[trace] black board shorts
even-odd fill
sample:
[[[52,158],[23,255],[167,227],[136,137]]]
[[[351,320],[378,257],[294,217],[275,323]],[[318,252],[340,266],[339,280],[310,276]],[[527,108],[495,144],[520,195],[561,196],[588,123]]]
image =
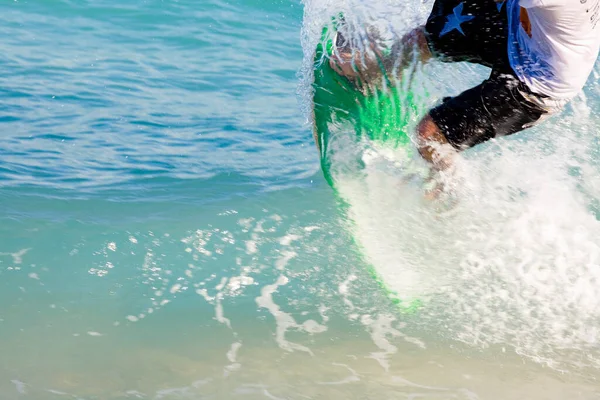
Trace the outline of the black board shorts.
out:
[[[430,111],[430,115],[452,146],[459,150],[469,148],[493,138],[512,134],[534,125],[548,112],[533,102],[527,100],[525,96],[545,97],[530,91],[528,87],[515,76],[508,59],[508,17],[505,3],[497,3],[492,0],[436,0],[425,27],[425,32],[429,47],[434,57],[444,62],[469,62],[476,63],[492,68],[490,77],[477,86],[467,90],[455,97],[445,98],[441,104]]]

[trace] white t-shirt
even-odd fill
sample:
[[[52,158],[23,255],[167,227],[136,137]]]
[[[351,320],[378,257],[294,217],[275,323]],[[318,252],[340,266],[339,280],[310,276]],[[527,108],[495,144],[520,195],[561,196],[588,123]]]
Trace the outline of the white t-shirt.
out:
[[[513,69],[521,81],[525,82],[532,91],[557,99],[569,99],[575,96],[584,86],[595,64],[600,47],[600,0],[508,0],[509,34],[508,56]],[[531,24],[531,38],[520,24],[520,7],[526,8]]]

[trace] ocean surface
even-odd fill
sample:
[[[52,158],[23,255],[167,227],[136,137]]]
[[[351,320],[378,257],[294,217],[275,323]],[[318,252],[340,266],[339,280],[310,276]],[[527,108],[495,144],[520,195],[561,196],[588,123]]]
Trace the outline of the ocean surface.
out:
[[[584,91],[562,115],[514,137],[495,140],[461,156],[460,167],[466,177],[461,201],[451,212],[437,212],[400,187],[398,172],[384,162],[361,179],[339,181],[344,204],[323,178],[309,122],[312,53],[324,23],[338,11],[359,18],[396,18],[398,30],[423,20],[432,2],[289,0],[14,0],[0,3],[0,400],[231,399],[600,399],[600,164],[597,139],[600,99],[597,67]],[[444,65],[434,62],[420,71],[432,104],[481,80],[487,71],[471,65]],[[388,297],[371,271],[384,273],[388,284],[402,295],[423,301],[420,311],[403,312]]]

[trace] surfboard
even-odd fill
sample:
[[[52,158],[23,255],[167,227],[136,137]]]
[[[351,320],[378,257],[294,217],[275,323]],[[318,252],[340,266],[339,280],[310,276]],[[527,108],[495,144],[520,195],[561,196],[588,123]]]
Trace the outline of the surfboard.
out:
[[[412,93],[389,80],[378,87],[374,87],[367,91],[362,90],[345,77],[341,76],[330,67],[329,60],[333,53],[335,40],[339,18],[334,18],[332,25],[324,27],[321,38],[316,48],[314,59],[313,104],[313,134],[320,156],[321,167],[325,178],[338,197],[343,207],[347,207],[344,200],[336,190],[335,167],[333,163],[337,162],[335,156],[336,149],[333,145],[335,137],[341,132],[350,133],[351,139],[357,142],[365,139],[376,144],[396,149],[401,147],[408,153],[416,151],[408,131],[410,118],[420,111]],[[423,303],[418,300],[404,301],[397,293],[390,289],[375,268],[371,264],[369,272],[389,298],[402,312],[415,313]],[[360,170],[361,159],[358,155],[355,161],[356,169]],[[355,241],[356,245],[360,250],[360,244]]]

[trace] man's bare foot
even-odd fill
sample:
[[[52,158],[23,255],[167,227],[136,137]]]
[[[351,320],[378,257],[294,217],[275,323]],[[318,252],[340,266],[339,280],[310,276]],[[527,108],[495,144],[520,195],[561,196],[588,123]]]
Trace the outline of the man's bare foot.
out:
[[[444,192],[444,184],[434,179],[430,179],[432,180],[426,182],[426,187],[424,197],[425,200],[429,201],[433,201],[437,200],[441,197]]]

